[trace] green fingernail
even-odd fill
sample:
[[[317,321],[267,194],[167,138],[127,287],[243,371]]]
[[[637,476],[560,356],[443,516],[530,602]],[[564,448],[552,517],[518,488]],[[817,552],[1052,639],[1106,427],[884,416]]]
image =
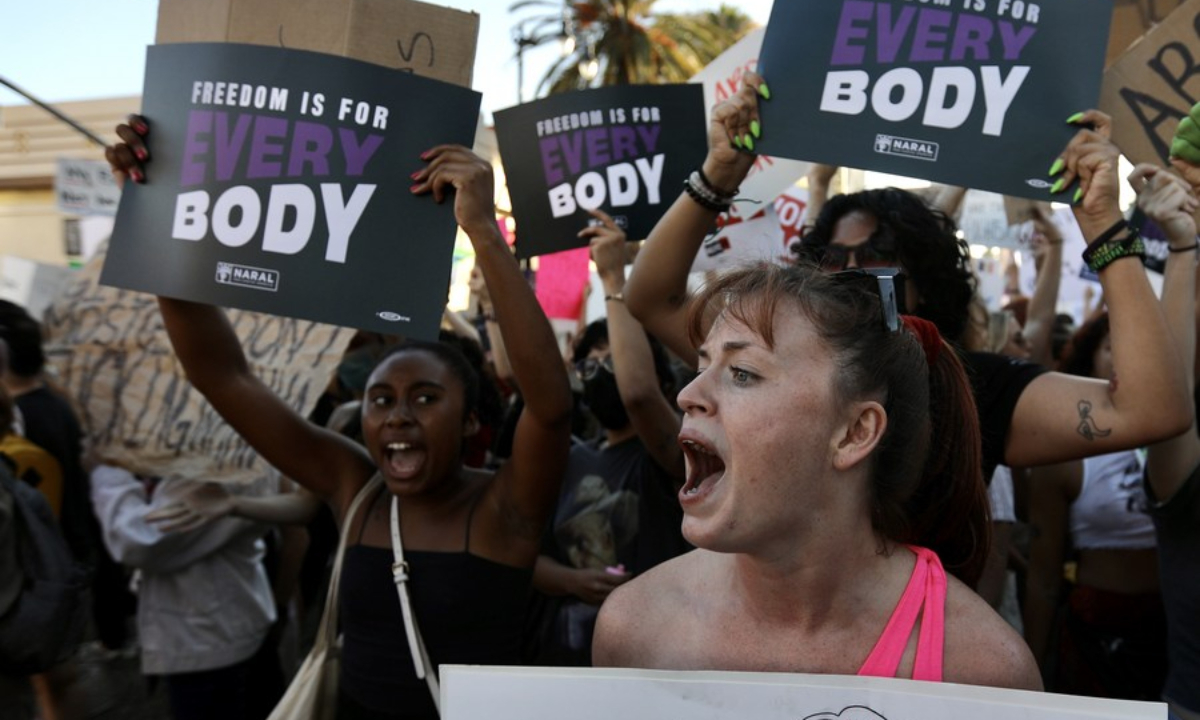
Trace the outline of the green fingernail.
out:
[[[1082,112],[1077,112],[1071,116],[1066,120],[1067,124],[1074,124],[1080,121],[1083,117],[1084,113]]]
[[[750,123],[750,130],[753,137],[758,138],[761,136],[761,126],[759,120],[752,120]]]
[[[742,146],[742,142],[740,137],[738,136],[734,136],[733,139],[733,143],[736,147],[740,149]]]
[[[1065,181],[1063,178],[1060,178],[1051,186],[1050,191],[1051,194],[1056,194],[1060,192],[1064,189]]]
[[[758,85],[758,91],[760,95],[763,99],[769,100],[771,98],[771,94],[769,88],[765,82]]]
[[[1077,189],[1073,198],[1073,204],[1078,204],[1082,199],[1084,194],[1082,188]]]
[[[754,143],[753,139],[750,134],[746,134],[743,139],[743,143],[746,149],[750,151],[754,151]]]
[[[1053,176],[1058,174],[1065,168],[1065,163],[1062,158],[1058,158],[1053,164],[1049,171],[1048,175]]]

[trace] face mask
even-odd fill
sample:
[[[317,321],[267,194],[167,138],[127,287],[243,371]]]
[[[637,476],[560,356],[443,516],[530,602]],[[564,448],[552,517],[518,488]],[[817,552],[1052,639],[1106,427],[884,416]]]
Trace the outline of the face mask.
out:
[[[583,381],[583,398],[589,409],[603,427],[609,430],[617,430],[629,426],[629,419],[620,396],[615,377],[607,368],[601,368],[589,378]]]

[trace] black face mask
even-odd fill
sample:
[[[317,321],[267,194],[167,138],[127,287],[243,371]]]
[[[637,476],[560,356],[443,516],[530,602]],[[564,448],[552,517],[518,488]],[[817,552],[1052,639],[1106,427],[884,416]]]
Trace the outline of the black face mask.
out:
[[[607,368],[600,367],[590,378],[583,381],[583,398],[588,408],[604,428],[610,430],[618,430],[627,427],[630,421],[621,399],[615,377]]]

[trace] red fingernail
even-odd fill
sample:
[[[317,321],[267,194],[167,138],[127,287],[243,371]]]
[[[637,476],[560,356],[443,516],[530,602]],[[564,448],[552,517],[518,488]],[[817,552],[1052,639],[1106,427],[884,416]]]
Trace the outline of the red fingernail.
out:
[[[141,183],[144,182],[144,176],[142,172],[136,169],[131,169],[129,173],[131,178],[137,183]]]
[[[419,190],[420,186],[419,184],[415,184],[410,187],[410,192],[416,192]]]
[[[145,149],[140,148],[135,150],[135,154],[138,159],[144,161],[147,159],[147,153]]]
[[[417,171],[413,172],[410,176],[411,180],[416,180],[421,174],[422,171]]]
[[[148,127],[144,124],[136,121],[133,125],[133,129],[139,134],[143,135],[148,132]]]
[[[428,160],[428,159],[432,154],[432,150],[427,150],[420,155],[421,160]]]

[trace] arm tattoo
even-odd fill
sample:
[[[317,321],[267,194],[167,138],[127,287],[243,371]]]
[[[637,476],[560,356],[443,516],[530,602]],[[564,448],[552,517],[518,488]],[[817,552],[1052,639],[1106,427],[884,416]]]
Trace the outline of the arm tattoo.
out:
[[[1078,433],[1090,441],[1108,436],[1112,433],[1111,429],[1106,430],[1102,430],[1097,426],[1096,422],[1091,416],[1092,404],[1086,400],[1080,400],[1077,406],[1080,418],[1080,423],[1077,429]]]

